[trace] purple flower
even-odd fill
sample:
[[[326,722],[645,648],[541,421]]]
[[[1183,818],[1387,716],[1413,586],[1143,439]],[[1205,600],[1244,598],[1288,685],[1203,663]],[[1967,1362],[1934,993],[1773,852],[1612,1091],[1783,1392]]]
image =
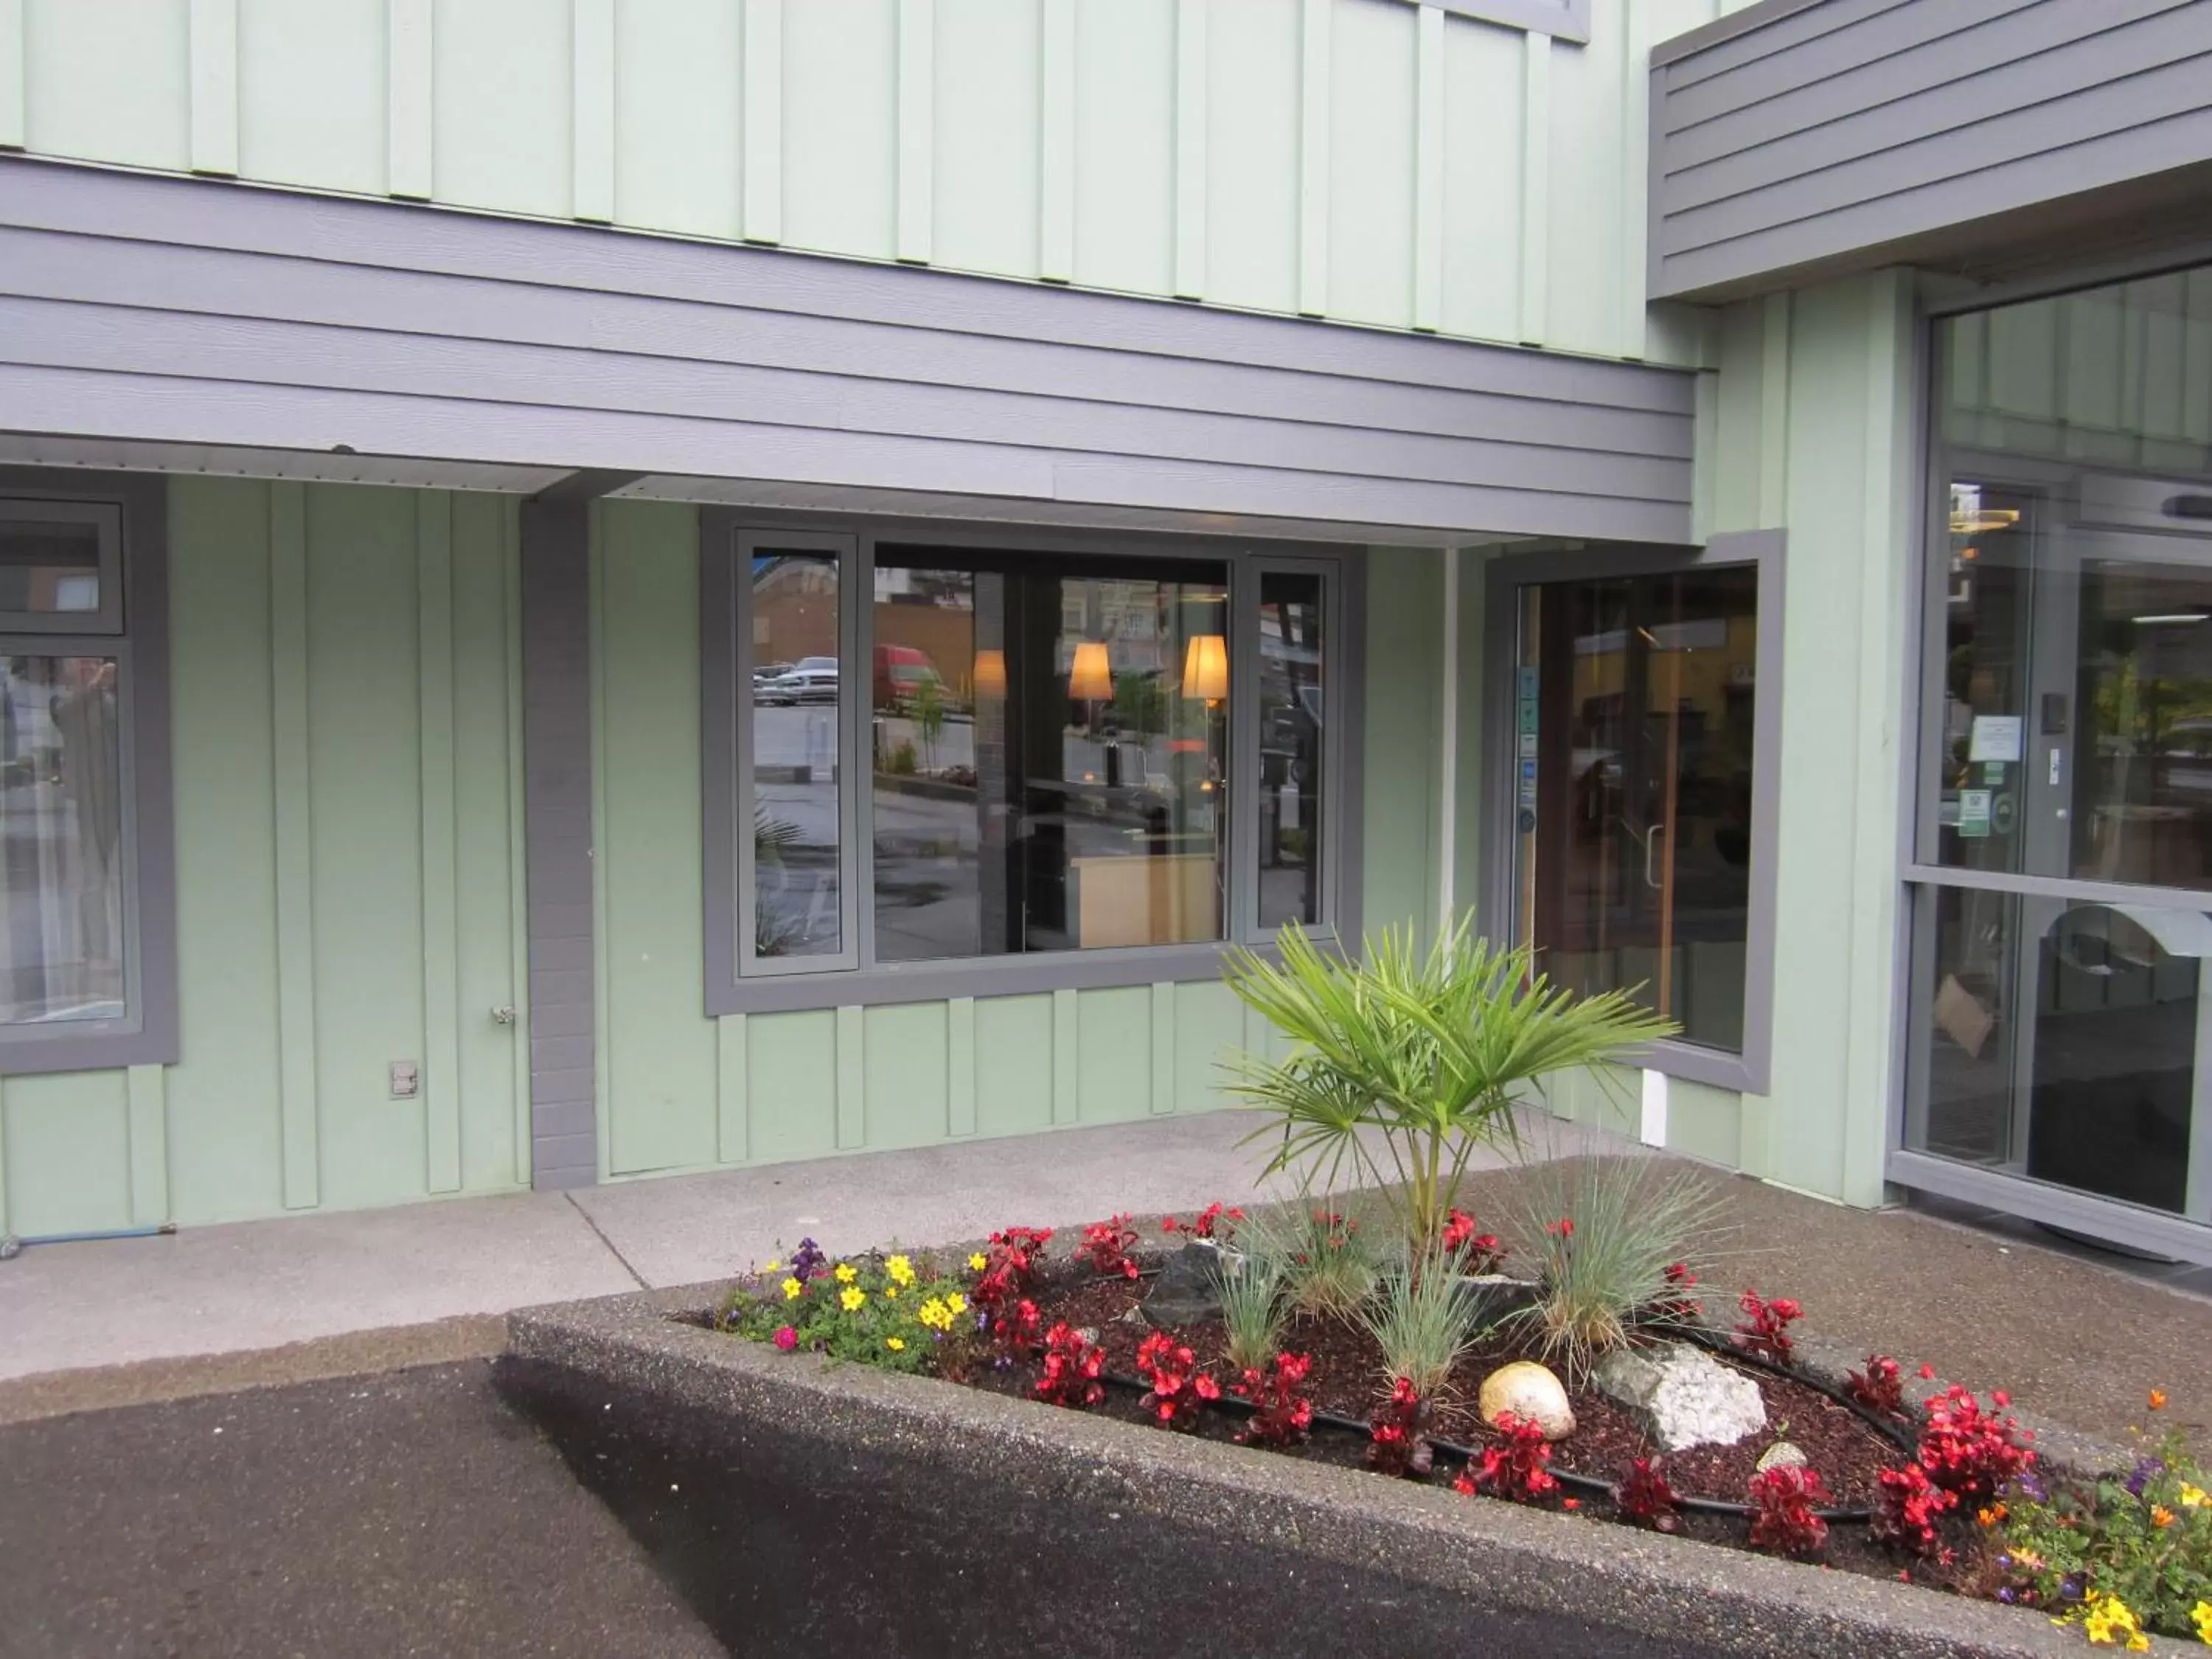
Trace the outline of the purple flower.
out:
[[[2014,1591],[2009,1585],[1998,1589],[1997,1598],[2000,1601],[2008,1604],[2013,1604],[2016,1599]]]
[[[2081,1582],[2077,1576],[2069,1575],[2061,1581],[2060,1593],[2063,1599],[2069,1601],[2079,1601],[2081,1596]]]
[[[818,1274],[826,1261],[826,1254],[811,1237],[803,1238],[790,1263],[792,1275],[804,1282],[811,1279]]]
[[[2030,1501],[2039,1503],[2047,1499],[2047,1490],[2040,1480],[2031,1473],[2024,1472],[2015,1479],[2014,1486],[2017,1492]]]
[[[2154,1456],[2141,1459],[2125,1483],[2126,1488],[2131,1496],[2141,1498],[2152,1479],[2165,1472],[2166,1465],[2162,1459]]]

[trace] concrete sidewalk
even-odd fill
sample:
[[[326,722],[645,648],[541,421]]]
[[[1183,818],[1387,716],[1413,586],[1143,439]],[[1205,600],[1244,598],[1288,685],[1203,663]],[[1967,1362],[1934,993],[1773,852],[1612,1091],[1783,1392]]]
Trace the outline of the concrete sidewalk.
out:
[[[0,1381],[90,1367],[230,1353],[499,1314],[520,1306],[726,1277],[810,1235],[831,1250],[974,1238],[1009,1223],[1066,1227],[1127,1210],[1140,1218],[1255,1196],[1262,1151],[1239,1144],[1260,1119],[1231,1111],[690,1176],[615,1183],[569,1194],[530,1194],[185,1229],[173,1237],[38,1247],[0,1265]],[[1557,1156],[1615,1143],[1545,1117],[1529,1127],[1534,1144]],[[421,1358],[452,1359],[480,1350],[496,1334],[465,1325],[427,1339]],[[376,1344],[363,1341],[357,1357],[374,1360]]]

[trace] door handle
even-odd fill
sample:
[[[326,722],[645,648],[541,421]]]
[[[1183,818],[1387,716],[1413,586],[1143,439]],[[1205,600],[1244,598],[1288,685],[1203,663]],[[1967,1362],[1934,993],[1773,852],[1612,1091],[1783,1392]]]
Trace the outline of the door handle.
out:
[[[1652,865],[1655,846],[1667,833],[1667,826],[1662,823],[1652,824],[1644,839],[1644,878],[1648,887],[1655,890],[1663,890],[1663,883],[1654,877]]]
[[[517,1018],[516,1009],[511,1006],[499,1006],[489,1009],[490,1017],[494,1023],[501,1025],[508,1026],[514,1024]]]

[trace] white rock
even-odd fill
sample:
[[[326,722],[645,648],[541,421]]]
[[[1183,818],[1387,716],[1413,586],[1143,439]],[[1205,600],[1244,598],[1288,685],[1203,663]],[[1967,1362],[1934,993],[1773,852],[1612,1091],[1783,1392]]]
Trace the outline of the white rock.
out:
[[[1754,1472],[1762,1473],[1778,1467],[1805,1467],[1808,1462],[1807,1455],[1799,1447],[1787,1441],[1778,1441],[1765,1449],[1757,1461]]]
[[[1482,1421],[1494,1428],[1504,1413],[1510,1413],[1519,1419],[1536,1422],[1543,1430],[1547,1441],[1558,1441],[1573,1434],[1577,1424],[1564,1385],[1554,1373],[1541,1364],[1529,1361],[1516,1361],[1501,1367],[1485,1378],[1479,1391],[1478,1409]]]
[[[1619,1349],[1605,1356],[1593,1370],[1593,1382],[1601,1391],[1638,1415],[1649,1434],[1663,1451],[1678,1451],[1701,1445],[1732,1445],[1765,1427],[1767,1420],[1761,1392],[1752,1379],[1722,1364],[1705,1351],[1682,1342],[1666,1342],[1643,1348]]]

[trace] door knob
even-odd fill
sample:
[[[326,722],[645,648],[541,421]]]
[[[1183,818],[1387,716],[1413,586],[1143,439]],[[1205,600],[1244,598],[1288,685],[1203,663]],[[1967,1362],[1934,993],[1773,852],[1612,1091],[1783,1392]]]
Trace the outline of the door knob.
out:
[[[495,1024],[511,1026],[516,1022],[516,1009],[511,1006],[498,1006],[490,1009],[490,1017]]]

